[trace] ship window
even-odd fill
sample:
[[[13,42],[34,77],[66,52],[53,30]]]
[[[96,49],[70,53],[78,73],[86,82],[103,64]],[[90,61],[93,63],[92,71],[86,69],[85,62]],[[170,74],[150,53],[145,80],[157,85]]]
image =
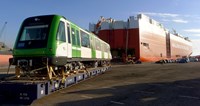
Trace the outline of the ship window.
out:
[[[149,19],[150,24],[154,24],[153,23],[152,19]]]
[[[149,49],[149,43],[144,43],[144,42],[141,44]]]
[[[65,27],[64,22],[61,21],[59,24],[57,35],[57,40],[61,41],[66,42],[65,31]]]
[[[81,32],[81,44],[83,47],[87,47],[90,48],[90,44],[89,35],[86,33],[82,31]]]

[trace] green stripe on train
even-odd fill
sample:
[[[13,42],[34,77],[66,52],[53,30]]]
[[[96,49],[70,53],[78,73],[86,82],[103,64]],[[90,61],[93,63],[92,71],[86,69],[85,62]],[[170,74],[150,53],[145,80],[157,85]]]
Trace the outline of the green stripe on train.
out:
[[[92,58],[96,58],[96,50],[92,49],[91,50],[92,54]]]
[[[53,51],[49,51],[47,50],[48,53],[46,54],[49,56],[57,54],[56,53],[56,47],[57,49],[56,45],[57,47],[56,40],[55,41],[57,33],[59,23],[61,18],[63,17],[59,16],[55,15],[57,16],[54,16],[51,27],[50,28],[49,36],[50,36],[48,39],[47,48],[52,50]]]
[[[81,57],[81,51],[76,49],[72,49],[72,57]]]

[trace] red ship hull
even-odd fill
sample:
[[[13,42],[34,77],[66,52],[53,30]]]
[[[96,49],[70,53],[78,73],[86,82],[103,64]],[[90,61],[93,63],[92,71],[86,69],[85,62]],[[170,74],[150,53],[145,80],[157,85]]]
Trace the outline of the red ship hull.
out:
[[[131,17],[130,16],[129,21],[125,22],[121,21],[114,21],[104,22],[100,25],[101,27],[97,34],[101,39],[110,44],[111,48],[111,52],[114,60],[117,59],[117,61],[125,61],[129,56],[134,57],[135,60],[140,60],[144,62],[150,62],[157,61],[163,59],[173,59],[190,56],[192,52],[192,44],[190,41],[183,37],[178,35],[172,34],[168,31],[159,23],[143,15],[139,15],[136,20],[136,17]],[[94,32],[96,32],[95,29]]]

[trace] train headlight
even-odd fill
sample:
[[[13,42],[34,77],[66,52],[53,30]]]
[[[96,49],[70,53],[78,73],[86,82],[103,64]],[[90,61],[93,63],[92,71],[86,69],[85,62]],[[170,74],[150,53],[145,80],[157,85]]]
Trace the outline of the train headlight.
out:
[[[18,60],[18,66],[25,67],[28,65],[28,61],[26,60]]]

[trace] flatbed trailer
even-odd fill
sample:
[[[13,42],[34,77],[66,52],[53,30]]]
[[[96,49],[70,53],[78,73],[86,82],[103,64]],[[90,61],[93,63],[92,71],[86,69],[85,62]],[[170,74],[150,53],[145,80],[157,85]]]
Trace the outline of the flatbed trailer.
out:
[[[109,69],[111,67],[109,66],[103,66],[105,67],[91,68],[86,70],[88,71],[79,71],[72,73],[69,74],[65,79],[61,78],[59,78],[48,80],[40,78],[34,77],[28,78],[30,77],[22,77],[18,78],[15,76],[7,77],[0,80],[0,104],[12,104],[29,105],[35,100],[43,97],[52,93],[68,87],[72,85],[76,84],[89,78],[91,78],[98,75],[103,73]]]

